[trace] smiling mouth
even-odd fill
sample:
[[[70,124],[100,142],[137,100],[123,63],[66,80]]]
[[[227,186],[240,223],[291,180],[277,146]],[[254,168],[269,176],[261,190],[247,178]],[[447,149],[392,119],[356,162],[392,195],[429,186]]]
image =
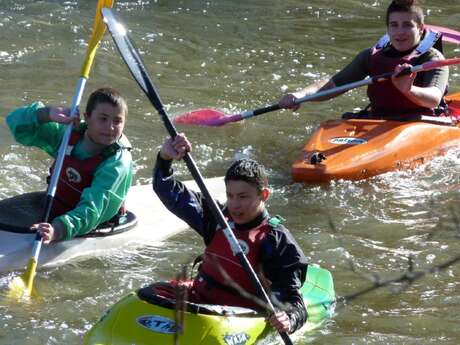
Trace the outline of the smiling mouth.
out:
[[[239,212],[238,213],[232,212],[231,213],[232,217],[235,218],[240,218],[243,214]]]

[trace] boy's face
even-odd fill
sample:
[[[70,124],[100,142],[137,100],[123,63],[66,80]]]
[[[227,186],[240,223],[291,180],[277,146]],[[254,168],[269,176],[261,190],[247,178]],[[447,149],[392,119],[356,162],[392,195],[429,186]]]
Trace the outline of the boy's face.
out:
[[[416,15],[412,13],[408,12],[392,12],[389,17],[389,22],[387,30],[390,37],[391,43],[394,48],[399,51],[403,52],[408,50],[412,48],[420,42],[421,36],[423,32],[423,25],[419,25],[416,20]]]
[[[126,117],[125,113],[118,107],[114,106],[109,103],[98,103],[91,113],[92,114],[85,114],[85,120],[87,124],[87,133],[91,140],[97,144],[101,145],[108,146],[116,142],[120,137],[123,131],[125,125]]]
[[[257,217],[265,209],[265,202],[268,198],[270,193],[268,188],[264,188],[261,192],[253,185],[241,180],[230,180],[226,182],[227,207],[231,217],[235,223],[240,224],[248,223]]]

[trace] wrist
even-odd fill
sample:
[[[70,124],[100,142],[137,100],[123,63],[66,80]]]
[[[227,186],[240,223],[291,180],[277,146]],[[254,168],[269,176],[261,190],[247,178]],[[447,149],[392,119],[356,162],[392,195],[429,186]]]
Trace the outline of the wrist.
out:
[[[163,177],[167,177],[172,175],[173,174],[172,165],[172,160],[167,160],[163,159],[160,155],[160,153],[158,153],[157,160],[155,166],[155,171],[159,171]]]
[[[161,150],[160,149],[159,156],[162,160],[168,161],[172,161],[173,159],[174,158],[168,155],[164,152]]]
[[[403,92],[404,96],[411,101],[421,106],[423,105],[421,101],[420,103],[418,88],[416,86],[412,85],[412,86]]]
[[[54,233],[53,236],[52,241],[59,241],[65,239],[66,235],[66,229],[65,224],[58,220],[52,222],[52,225],[54,229]]]

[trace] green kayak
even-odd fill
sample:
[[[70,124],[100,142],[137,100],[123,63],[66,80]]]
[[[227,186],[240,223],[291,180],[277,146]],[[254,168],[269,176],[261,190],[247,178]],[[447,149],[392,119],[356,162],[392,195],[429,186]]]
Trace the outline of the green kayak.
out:
[[[126,296],[108,310],[99,322],[95,324],[85,337],[85,345],[121,345],[174,344],[174,337],[179,335],[179,343],[190,345],[246,345],[253,344],[265,337],[274,330],[265,322],[265,316],[251,309],[218,305],[212,305],[185,303],[185,311],[182,315],[177,313],[174,300],[153,294],[152,290],[147,287],[141,289]],[[301,290],[308,313],[308,320],[299,332],[307,332],[320,326],[323,321],[331,317],[334,310],[335,294],[332,276],[329,271],[311,263],[308,267],[306,281]]]

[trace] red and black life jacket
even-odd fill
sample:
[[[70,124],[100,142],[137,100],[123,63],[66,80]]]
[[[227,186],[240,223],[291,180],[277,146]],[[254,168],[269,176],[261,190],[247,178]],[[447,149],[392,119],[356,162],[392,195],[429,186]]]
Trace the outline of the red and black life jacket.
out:
[[[382,117],[409,114],[414,115],[419,114],[434,115],[434,109],[424,108],[405,97],[393,84],[391,80],[385,80],[368,86],[367,93],[371,103],[371,108],[372,114]],[[386,55],[384,51],[389,44],[389,39],[388,35],[383,36],[379,41],[372,49],[369,59],[369,75],[374,76],[393,71],[397,65],[405,63],[413,65],[415,60],[422,55],[427,52],[439,42],[440,42],[441,34],[430,30],[426,30],[423,38],[415,49],[408,55],[401,57],[394,57]]]
[[[73,131],[70,137],[58,182],[55,196],[52,207],[51,214],[54,217],[64,214],[76,207],[80,200],[83,190],[91,185],[94,173],[97,167],[106,158],[101,154],[82,160],[74,158],[71,154],[75,146],[84,133],[77,131]],[[50,175],[47,179],[48,184],[56,163],[54,162],[50,169]]]
[[[238,284],[239,287],[254,296],[257,296],[257,292],[250,277],[241,265],[238,259],[233,253],[222,230],[218,230],[209,244],[206,248],[200,268],[198,276],[195,281],[194,288],[195,297],[202,303],[219,304],[231,305],[252,308],[261,308],[255,302],[242,296],[229,284],[229,280]],[[260,270],[260,254],[263,241],[273,226],[267,216],[257,227],[247,230],[232,230],[249,262],[256,272]],[[228,277],[224,277],[221,271],[224,271]]]

